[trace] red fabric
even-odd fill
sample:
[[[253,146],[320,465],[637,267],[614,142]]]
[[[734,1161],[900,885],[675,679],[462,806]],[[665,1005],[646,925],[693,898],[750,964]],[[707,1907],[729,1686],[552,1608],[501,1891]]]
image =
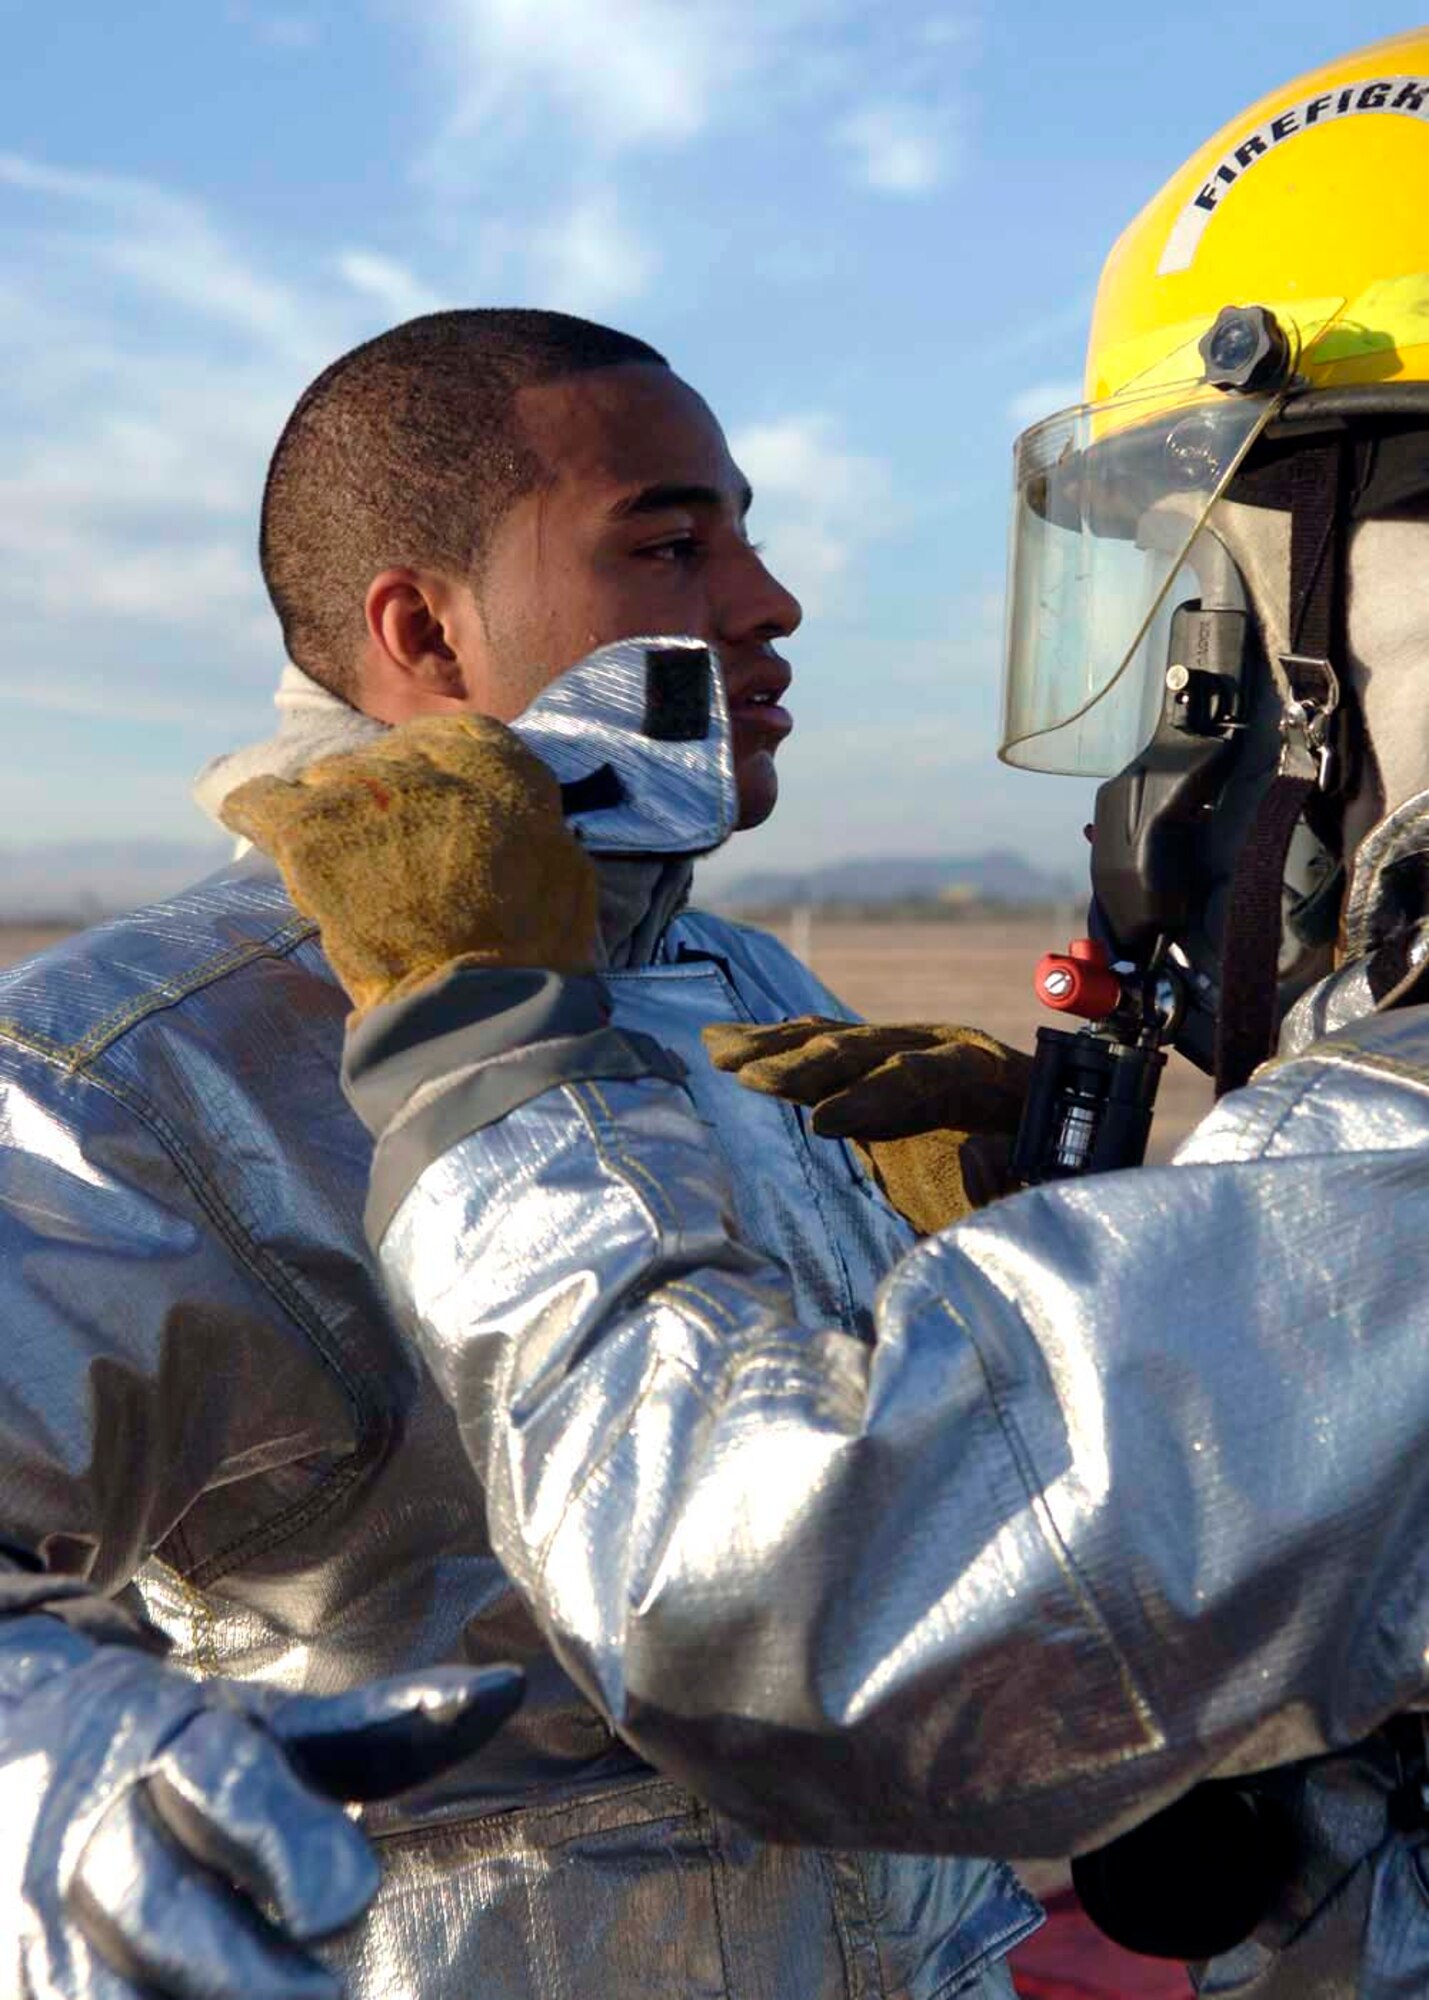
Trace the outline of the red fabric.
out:
[[[1026,2000],[1190,2000],[1192,1989],[1186,1972],[1178,1964],[1127,1953],[1099,1933],[1082,1911],[1072,1891],[1044,1898],[1047,1920],[1043,1927],[1011,1955],[1010,1962],[1016,1992]]]

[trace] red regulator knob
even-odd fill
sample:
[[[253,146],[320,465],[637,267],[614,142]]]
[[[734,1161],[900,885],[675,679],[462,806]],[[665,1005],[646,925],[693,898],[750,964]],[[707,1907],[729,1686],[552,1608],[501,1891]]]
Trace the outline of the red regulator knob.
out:
[[[1039,962],[1033,979],[1037,997],[1050,1009],[1099,1020],[1113,1012],[1122,999],[1121,983],[1111,969],[1106,948],[1090,938],[1072,941],[1066,954],[1046,954]]]

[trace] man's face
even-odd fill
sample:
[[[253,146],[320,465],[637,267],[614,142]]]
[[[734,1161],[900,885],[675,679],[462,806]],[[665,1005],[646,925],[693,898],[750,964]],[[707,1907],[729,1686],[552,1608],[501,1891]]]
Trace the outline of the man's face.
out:
[[[799,603],[771,576],[745,534],[749,489],[730,456],[722,431],[704,402],[670,371],[652,364],[612,367],[520,392],[517,407],[527,438],[549,471],[549,483],[515,503],[497,530],[474,595],[476,634],[461,649],[469,706],[503,721],[515,718],[547,683],[602,644],[645,634],[689,635],[709,642],[721,663],[729,696],[741,826],[759,825],[772,811],[777,796],[776,751],[793,723],[781,700],[792,675],[774,647],[801,622]]]

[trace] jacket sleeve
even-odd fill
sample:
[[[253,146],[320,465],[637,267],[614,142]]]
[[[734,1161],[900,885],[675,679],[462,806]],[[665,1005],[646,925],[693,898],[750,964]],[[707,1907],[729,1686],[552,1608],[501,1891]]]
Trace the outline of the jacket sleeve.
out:
[[[351,1448],[353,1421],[342,1387],[319,1362],[225,1196],[222,1169],[205,1173],[161,1118],[84,1075],[8,1048],[0,1075],[0,1543],[107,1592],[120,1588],[206,1491]]]
[[[1227,1102],[1178,1164],[1024,1194],[920,1246],[887,1279],[873,1343],[793,1322],[782,1274],[731,1237],[718,1159],[676,1082],[589,1074],[512,1093],[484,1117],[480,1070],[429,1075],[408,1123],[404,1191],[388,1189],[381,1259],[485,1483],[495,1545],[568,1668],[638,1750],[770,1836],[843,1844],[1055,1856],[1097,1844],[1210,1771],[1267,1765],[1352,1742],[1423,1691],[1429,1626],[1429,1331],[1420,1250],[1429,1213],[1429,1096],[1364,1066],[1312,1055]]]

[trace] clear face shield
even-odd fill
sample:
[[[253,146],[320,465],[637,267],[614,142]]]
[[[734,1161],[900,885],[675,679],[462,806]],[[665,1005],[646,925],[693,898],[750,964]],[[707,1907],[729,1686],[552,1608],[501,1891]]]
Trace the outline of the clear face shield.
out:
[[[1000,757],[1022,769],[1110,778],[1130,765],[1150,743],[1162,711],[1172,619],[1179,605],[1207,599],[1207,524],[1213,508],[1279,406],[1276,397],[1232,399],[1192,387],[1168,414],[1165,388],[1147,395],[1143,409],[1125,394],[1112,405],[1084,406],[1059,414],[1025,432],[1017,441]]]
[[[1258,617],[1227,524],[1226,494],[1284,400],[1277,394],[1226,396],[1198,384],[1068,411],[1033,428],[1018,439],[1001,757],[1021,768],[1100,778],[1092,852],[1093,924],[1117,958],[1179,970],[1179,1047],[1208,1068],[1219,991],[1220,941],[1235,853],[1279,758],[1282,704],[1262,651]]]
[[[1145,748],[1158,723],[1171,617],[1177,604],[1196,595],[1196,577],[1184,574],[1193,547],[1216,505],[1306,369],[1351,354],[1373,336],[1347,318],[1345,298],[1323,298],[1225,310],[1209,330],[1203,319],[1123,347],[1109,360],[1127,386],[1106,400],[1070,408],[1030,428],[1016,441],[1000,757],[1014,766],[1051,773],[1109,777],[1125,769]],[[1273,328],[1278,358],[1261,387],[1256,356],[1266,328]]]

